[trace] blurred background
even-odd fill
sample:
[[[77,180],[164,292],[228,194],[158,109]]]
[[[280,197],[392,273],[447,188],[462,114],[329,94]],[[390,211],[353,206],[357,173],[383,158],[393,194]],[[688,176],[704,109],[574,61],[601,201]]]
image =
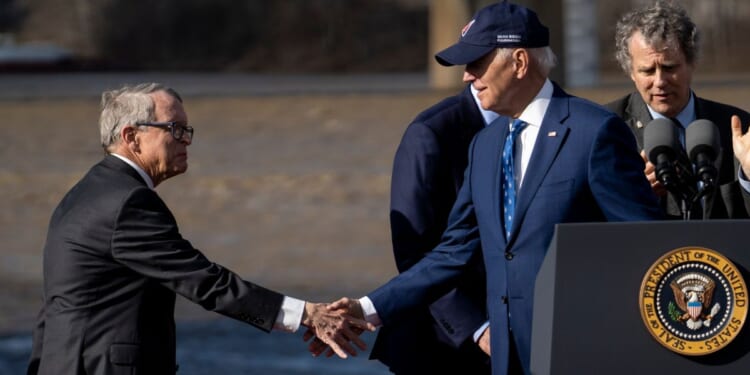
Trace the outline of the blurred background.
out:
[[[0,0],[0,68],[6,71],[39,69],[75,71],[110,70],[209,71],[263,73],[326,73],[425,72],[432,64],[431,53],[456,41],[460,29],[477,9],[492,2],[485,0],[197,0],[161,0],[157,2],[142,0]],[[635,6],[650,4],[654,0],[519,0],[538,12],[543,22],[551,28],[553,45],[563,65],[572,67],[561,72],[560,80],[573,85],[598,82],[578,82],[573,74],[583,64],[596,75],[619,74],[613,55],[613,39],[615,22],[625,12]],[[750,45],[742,39],[750,30],[746,18],[750,13],[750,2],[742,0],[676,0],[685,7],[703,34],[703,58],[700,71],[704,73],[742,72]]]
[[[0,0],[0,258],[0,375],[23,374],[31,345],[30,332],[41,301],[42,253],[48,218],[64,193],[101,157],[97,123],[101,91],[144,81],[161,81],[183,94],[191,125],[197,129],[187,174],[166,181],[157,190],[176,215],[182,234],[214,261],[226,265],[245,278],[296,297],[326,302],[344,295],[359,297],[395,275],[388,225],[389,186],[392,158],[404,129],[417,113],[461,88],[461,68],[437,67],[431,55],[454,42],[473,13],[491,1],[461,0]],[[367,352],[352,360],[314,359],[307,354],[300,334],[266,334],[177,299],[179,374],[225,373],[300,374],[387,374],[385,367],[367,359]],[[550,28],[553,48],[561,60],[552,77],[573,93],[604,104],[633,89],[613,58],[614,24],[630,8],[653,2],[640,0],[529,0],[516,2],[530,6]],[[702,32],[702,50],[693,87],[700,96],[749,109],[750,83],[747,67],[750,2],[743,0],[680,0]]]

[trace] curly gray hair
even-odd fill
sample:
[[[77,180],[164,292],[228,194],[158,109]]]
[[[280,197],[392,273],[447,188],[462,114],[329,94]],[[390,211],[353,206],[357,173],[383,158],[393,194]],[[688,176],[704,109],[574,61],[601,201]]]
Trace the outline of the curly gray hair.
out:
[[[101,112],[99,122],[101,141],[102,147],[107,150],[120,139],[120,130],[126,125],[132,125],[138,122],[147,122],[155,120],[155,104],[150,94],[159,91],[163,91],[174,97],[182,103],[182,100],[178,93],[174,90],[159,83],[143,83],[133,86],[125,86],[119,89],[103,92],[101,102]]]
[[[656,49],[673,48],[679,48],[683,53],[688,63],[692,65],[696,62],[699,51],[699,33],[697,27],[691,20],[684,9],[676,4],[659,0],[652,7],[637,9],[626,14],[617,22],[615,39],[616,47],[615,56],[621,67],[627,73],[631,72],[631,56],[629,52],[629,45],[630,39],[635,32],[639,31],[650,46]]]

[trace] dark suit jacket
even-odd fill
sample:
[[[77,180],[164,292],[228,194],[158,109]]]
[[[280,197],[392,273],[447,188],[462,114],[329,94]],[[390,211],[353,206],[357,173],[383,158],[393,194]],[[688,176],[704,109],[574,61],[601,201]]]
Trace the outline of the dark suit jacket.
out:
[[[735,107],[703,99],[695,96],[695,107],[696,119],[706,119],[712,121],[719,129],[722,150],[717,160],[718,173],[717,190],[707,195],[703,208],[702,217],[712,219],[739,218],[747,218],[750,211],[750,194],[741,187],[738,181],[738,174],[739,162],[735,159],[732,146],[731,115],[738,115],[741,119],[743,126],[743,131],[747,131],[747,125],[750,121],[750,115],[745,111]],[[606,105],[610,109],[620,116],[630,127],[637,140],[639,149],[643,149],[643,139],[645,127],[652,119],[647,107],[641,96],[636,91]],[[679,202],[670,192],[661,202],[662,207],[670,218],[681,219]]]
[[[458,95],[447,98],[418,115],[407,128],[395,155],[391,185],[390,221],[394,256],[400,273],[407,270],[438,244],[447,224],[448,215],[462,183],[467,161],[468,147],[474,135],[484,127],[484,121],[468,86]],[[427,307],[421,308],[393,325],[381,327],[371,353],[371,358],[378,359],[389,366],[396,373],[455,373],[455,369],[480,371],[489,372],[486,361],[470,338],[474,332],[486,319],[483,267],[478,263],[475,272],[469,272],[452,291]],[[463,344],[472,348],[460,348]]]
[[[508,126],[490,126],[476,135],[469,150],[469,161],[463,184],[449,218],[449,224],[440,244],[410,269],[368,295],[372,301],[385,326],[397,321],[404,311],[433,299],[452,286],[473,256],[483,255],[487,278],[487,305],[491,326],[492,374],[507,374],[509,355],[509,331],[510,327],[523,367],[529,373],[533,296],[535,279],[557,223],[644,220],[662,218],[655,198],[643,173],[644,164],[637,152],[636,144],[627,127],[619,118],[599,105],[569,95],[556,86],[540,130],[516,203],[516,211],[510,235],[507,239],[503,230],[501,169],[502,149]],[[497,124],[508,124],[510,119],[500,118]]]
[[[283,299],[282,295],[245,281],[227,269],[210,261],[181,236],[173,215],[154,190],[150,190],[134,169],[114,156],[109,155],[96,165],[68,192],[52,215],[44,251],[44,303],[35,332],[29,373],[48,374],[168,374],[176,371],[174,314],[175,294],[179,294],[209,310],[246,322],[266,331],[272,328]]]

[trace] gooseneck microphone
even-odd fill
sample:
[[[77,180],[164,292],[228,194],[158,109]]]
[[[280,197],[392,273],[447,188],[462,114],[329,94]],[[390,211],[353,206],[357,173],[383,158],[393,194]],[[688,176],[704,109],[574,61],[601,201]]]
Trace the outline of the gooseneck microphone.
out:
[[[646,127],[644,131],[644,149],[646,150],[648,158],[654,165],[657,179],[663,184],[668,191],[681,195],[679,191],[679,180],[674,165],[677,160],[678,155],[677,150],[681,150],[679,138],[675,124],[671,120],[664,118],[658,118],[651,121]]]
[[[689,125],[686,131],[686,145],[691,162],[695,165],[695,175],[702,183],[701,191],[698,196],[702,196],[715,188],[718,171],[714,164],[721,148],[720,137],[717,126],[709,120],[701,119],[695,121]]]

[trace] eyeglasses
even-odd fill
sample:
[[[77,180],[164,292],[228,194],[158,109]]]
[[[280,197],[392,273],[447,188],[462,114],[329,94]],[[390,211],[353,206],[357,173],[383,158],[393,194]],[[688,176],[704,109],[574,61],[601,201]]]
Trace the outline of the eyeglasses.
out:
[[[141,126],[147,126],[167,128],[169,129],[171,134],[174,139],[180,141],[186,136],[186,140],[192,141],[194,133],[194,128],[190,126],[183,126],[174,121],[168,122],[137,122],[136,125]]]

